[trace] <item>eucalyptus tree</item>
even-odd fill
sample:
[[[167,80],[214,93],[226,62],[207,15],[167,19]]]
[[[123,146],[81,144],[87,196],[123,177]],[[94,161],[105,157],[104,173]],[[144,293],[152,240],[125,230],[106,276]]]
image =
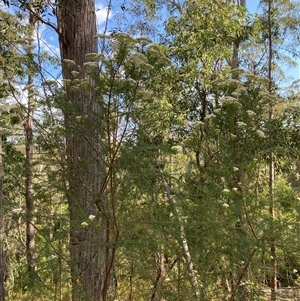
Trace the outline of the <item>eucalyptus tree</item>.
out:
[[[65,82],[67,106],[63,107],[66,130],[66,146],[68,170],[67,174],[68,188],[67,196],[69,205],[70,219],[70,258],[73,290],[72,295],[73,300],[107,300],[107,291],[110,285],[111,275],[111,268],[109,262],[111,254],[110,248],[107,244],[110,240],[107,233],[109,222],[104,213],[99,212],[96,206],[99,202],[105,211],[106,201],[105,193],[106,189],[103,151],[101,147],[101,130],[99,126],[102,122],[99,102],[94,98],[93,91],[86,91],[82,89],[73,90],[67,83],[74,79],[74,72],[78,74],[76,79],[89,82],[92,90],[92,79],[88,79],[85,71],[86,55],[91,53],[98,54],[97,40],[93,37],[97,35],[96,23],[95,0],[89,0],[82,3],[61,0],[58,4],[57,20],[63,72],[63,77]],[[96,216],[95,222],[85,228],[81,223],[90,216]],[[84,122],[77,122],[80,118]]]
[[[54,27],[59,36],[63,77],[63,89],[53,89],[54,93],[39,102],[44,105],[45,115],[53,119],[36,120],[36,126],[51,125],[52,129],[40,133],[37,142],[50,155],[42,159],[50,163],[55,156],[60,167],[47,167],[47,177],[52,178],[52,182],[37,186],[40,198],[47,196],[40,210],[52,210],[52,195],[60,195],[63,211],[68,207],[69,224],[65,216],[52,217],[48,225],[37,225],[43,267],[58,267],[60,275],[44,271],[39,272],[46,285],[61,282],[65,274],[60,270],[71,268],[72,300],[154,300],[161,299],[180,300],[193,299],[210,300],[215,299],[242,300],[260,298],[261,281],[271,276],[268,264],[262,266],[261,261],[270,260],[268,239],[276,236],[278,242],[286,241],[297,231],[297,227],[281,232],[283,222],[276,219],[270,221],[267,166],[272,152],[275,157],[275,167],[291,160],[291,153],[284,151],[288,145],[296,145],[297,133],[294,129],[298,114],[283,98],[276,83],[266,80],[271,62],[250,55],[250,45],[262,49],[270,37],[270,22],[256,17],[252,20],[243,7],[244,1],[188,1],[167,3],[178,10],[166,21],[166,34],[163,45],[152,44],[147,38],[133,38],[126,34],[119,33],[96,35],[95,1],[61,1],[56,4],[46,1],[42,10],[46,15],[53,8],[57,18],[57,27],[45,20],[45,24]],[[274,200],[280,209],[279,216],[290,224],[297,216],[297,208],[287,205],[289,199],[295,201],[295,191],[289,188],[284,178],[284,172],[278,169],[279,188],[274,190]],[[52,248],[55,253],[48,261],[42,248]],[[70,238],[68,252],[64,243],[67,230]],[[282,113],[277,105],[281,99],[287,109]],[[29,12],[34,13],[26,1],[19,1]],[[269,118],[270,104],[274,106],[274,116]],[[51,82],[44,81],[44,87],[52,89]],[[280,256],[285,250],[276,246]],[[68,199],[65,205],[62,191]],[[271,30],[277,32],[278,28],[274,25]],[[62,113],[58,118],[55,110]]]
[[[265,163],[264,158],[270,149],[266,139],[269,126],[274,122],[283,125],[279,119],[267,123],[268,109],[272,96],[268,91],[268,83],[263,77],[259,78],[249,72],[237,69],[230,72],[226,64],[232,57],[236,58],[238,46],[235,50],[236,56],[229,47],[237,40],[243,50],[251,36],[257,34],[256,38],[264,34],[255,32],[258,23],[249,24],[251,20],[235,5],[223,2],[215,3],[209,6],[205,3],[197,4],[200,8],[195,8],[195,2],[187,2],[181,18],[177,16],[170,19],[167,25],[167,30],[172,34],[170,40],[170,47],[174,60],[178,65],[175,88],[182,84],[180,91],[172,100],[177,99],[177,105],[186,112],[187,121],[184,132],[189,133],[182,142],[184,149],[188,149],[195,154],[195,162],[201,171],[198,176],[202,181],[193,179],[192,173],[186,175],[190,181],[195,181],[195,186],[191,195],[200,195],[206,190],[206,197],[200,197],[206,205],[205,199],[210,199],[213,190],[217,195],[212,199],[221,201],[222,197],[215,188],[205,189],[209,182],[218,183],[228,197],[229,203],[224,203],[224,208],[228,207],[229,216],[235,220],[235,225],[240,225],[241,231],[245,233],[242,238],[238,233],[232,233],[229,226],[224,218],[225,231],[231,234],[233,239],[227,241],[228,245],[235,245],[236,250],[242,250],[238,245],[242,244],[250,247],[243,248],[243,252],[236,252],[230,251],[232,257],[228,261],[233,266],[228,265],[223,271],[229,271],[224,278],[224,288],[230,295],[230,300],[247,298],[240,293],[254,293],[253,288],[244,286],[240,291],[240,284],[246,280],[249,271],[255,268],[260,252],[256,251],[259,244],[263,251],[265,247],[259,239],[260,235],[252,218],[252,214],[257,217],[255,211],[262,210],[262,207],[256,208],[257,204],[253,195],[247,191],[246,187],[254,180],[253,175],[260,172],[258,165],[251,163],[255,159]],[[218,14],[219,19],[223,16],[220,10],[224,11],[224,20],[219,24],[212,17]],[[214,166],[214,162],[223,167],[224,174]],[[213,8],[220,5],[219,13],[212,13]],[[227,18],[230,13],[235,14],[229,23]],[[234,265],[241,267],[239,272],[234,271]],[[254,165],[258,168],[250,178]],[[264,212],[264,220],[268,221],[268,215]],[[234,175],[227,174],[230,170],[230,164]],[[218,39],[222,39],[222,43],[214,44]],[[188,19],[195,22],[184,22]],[[206,23],[201,23],[206,17]],[[244,58],[242,53],[241,57],[242,63]],[[212,210],[206,214],[212,215]],[[273,150],[278,146],[272,145]],[[247,140],[252,141],[250,146]],[[231,189],[236,193],[231,194]],[[229,6],[231,10],[227,13]],[[209,28],[204,26],[210,24]]]
[[[290,113],[294,106],[286,99],[282,96],[287,96],[285,85],[289,85],[290,77],[287,73],[288,69],[295,64],[294,58],[300,57],[296,49],[298,44],[296,37],[299,31],[299,24],[297,16],[299,12],[297,3],[292,1],[260,1],[260,5],[261,11],[254,23],[253,29],[256,34],[251,37],[245,44],[245,50],[243,60],[241,65],[249,69],[254,74],[268,78],[267,92],[270,96],[270,100],[268,106],[266,103],[266,116],[265,114],[266,130],[268,133],[268,141],[266,159],[269,171],[269,181],[268,186],[270,202],[269,207],[269,212],[271,220],[268,226],[270,231],[267,235],[270,245],[270,259],[266,261],[266,265],[269,272],[271,291],[272,291],[271,298],[276,301],[277,292],[277,278],[282,276],[285,264],[281,254],[286,252],[280,241],[283,237],[279,234],[280,222],[281,216],[285,214],[283,209],[277,201],[277,179],[284,175],[279,167],[285,160],[290,161],[295,156],[296,150],[290,145],[291,137],[286,136],[286,122],[285,107]],[[257,55],[254,55],[253,46],[260,50],[256,51]],[[286,144],[285,151],[281,149]],[[246,61],[250,65],[244,64]],[[275,213],[275,208],[279,210]]]
[[[274,29],[272,25],[274,18],[274,14],[273,1],[269,0],[267,3],[267,9],[266,7],[267,15],[267,32],[268,54],[268,81],[269,79],[268,87],[268,91],[271,96],[273,93],[272,84],[273,78],[273,33]],[[277,301],[277,294],[276,296],[277,289],[277,276],[276,241],[276,237],[274,236],[270,238],[270,248],[271,278],[270,282],[271,290],[271,301]],[[270,207],[269,209],[272,220],[274,220],[275,216],[274,198],[275,180],[275,168],[274,155],[271,149],[269,157],[269,187]],[[268,117],[271,122],[273,118],[273,105],[271,102]],[[273,141],[272,137],[270,137],[270,144],[272,148]],[[274,224],[271,223],[271,232],[273,229]]]
[[[169,93],[165,96],[161,96],[161,101],[167,103],[177,115],[169,129],[163,128],[156,128],[157,122],[149,126],[150,133],[156,133],[164,152],[160,152],[159,158],[167,166],[168,156],[163,143],[178,149],[183,148],[188,154],[185,159],[188,164],[187,170],[178,168],[180,165],[173,153],[170,166],[176,166],[177,173],[170,173],[169,168],[163,169],[163,176],[168,178],[172,184],[170,189],[178,193],[170,193],[169,186],[165,184],[164,189],[169,199],[176,200],[175,208],[180,209],[180,214],[187,217],[188,223],[180,219],[176,221],[181,223],[180,229],[188,228],[182,232],[186,246],[193,245],[195,233],[191,229],[188,222],[193,224],[195,229],[202,227],[206,228],[205,223],[206,217],[193,221],[193,215],[189,215],[189,210],[199,210],[200,205],[196,199],[203,199],[204,207],[208,199],[223,199],[221,190],[213,189],[210,195],[201,196],[201,186],[205,187],[209,173],[214,171],[213,159],[218,160],[224,168],[228,152],[232,148],[232,144],[224,142],[235,132],[230,133],[232,121],[229,117],[225,124],[229,127],[229,132],[224,123],[223,134],[225,129],[229,136],[222,141],[218,139],[217,131],[210,127],[209,119],[214,117],[223,107],[230,118],[236,109],[227,98],[223,100],[222,96],[229,96],[237,88],[235,83],[230,81],[230,69],[226,63],[232,56],[232,41],[240,34],[245,22],[245,11],[230,3],[197,3],[192,2],[186,2],[181,15],[172,17],[167,23],[167,31],[170,35],[170,55],[174,64],[161,75],[160,86],[160,91],[163,91],[162,83],[166,80],[165,86]],[[195,273],[199,284],[195,285],[196,281],[192,281],[191,291],[195,291],[195,295],[200,295],[204,298],[212,298],[207,289],[213,281],[208,284],[208,276],[206,271],[210,269],[200,252],[206,252],[202,245],[198,254],[194,248],[185,248],[180,256],[184,256],[190,276]],[[229,277],[236,263],[232,262],[231,266],[227,266],[228,272],[227,276],[215,276],[228,282],[228,286],[224,286],[224,290],[229,290],[228,294],[234,295],[249,266],[241,270],[241,274],[235,276],[234,282],[229,285]],[[195,193],[190,185],[194,173],[204,181],[194,185],[199,187]],[[253,253],[243,255],[234,253],[241,260],[251,260]],[[219,178],[217,181],[215,172],[210,181],[223,185]],[[230,166],[237,168],[231,158],[228,162],[228,172]],[[222,88],[216,85],[217,80],[226,83]],[[202,214],[204,210],[210,218],[213,211],[208,211],[202,208]],[[232,16],[232,22],[228,22],[228,15]],[[179,234],[171,232],[177,239]],[[218,210],[216,205],[216,218],[220,219],[217,214]],[[223,158],[217,155],[221,150]],[[215,14],[219,16],[218,20],[214,19]],[[191,197],[195,202],[188,202]],[[240,205],[236,202],[236,209]],[[193,260],[188,259],[190,254]],[[215,191],[216,197],[212,197]],[[169,123],[165,121],[164,126]],[[227,188],[223,187],[226,193]],[[235,140],[231,136],[230,140]],[[171,216],[175,216],[173,211]],[[229,226],[224,231],[228,231]],[[228,241],[229,245],[233,241]]]
[[[34,281],[38,278],[35,260],[35,226],[34,207],[33,174],[33,119],[35,102],[34,75],[33,59],[34,41],[34,33],[36,20],[33,13],[29,12],[29,35],[31,40],[27,51],[28,61],[27,67],[28,77],[26,88],[28,92],[27,99],[27,116],[23,123],[26,140],[25,146],[26,160],[25,167],[26,165],[26,184],[25,182],[26,190],[26,216],[27,214],[26,223],[26,250],[28,277]],[[30,1],[29,5],[33,10],[33,5]]]
[[[4,258],[3,253],[4,233],[4,220],[3,199],[3,176],[4,172],[3,169],[2,148],[2,141],[0,141],[0,152],[1,150],[0,159],[0,232],[1,230],[0,237],[0,270],[1,268],[0,277],[0,300],[3,301],[5,300],[4,281],[5,281],[4,274]]]

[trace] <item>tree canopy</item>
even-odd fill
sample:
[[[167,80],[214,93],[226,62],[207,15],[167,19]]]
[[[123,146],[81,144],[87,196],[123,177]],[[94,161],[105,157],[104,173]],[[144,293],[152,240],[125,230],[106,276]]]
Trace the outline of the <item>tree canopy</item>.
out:
[[[244,1],[136,1],[109,3],[107,7],[92,0],[80,1],[2,1],[0,13],[0,102],[1,106],[0,217],[0,301],[9,300],[135,301],[192,300],[295,300],[299,298],[300,262],[299,252],[300,210],[299,196],[300,178],[299,146],[300,134],[299,80],[291,70],[299,65],[299,1],[261,0],[255,14],[250,14]],[[51,44],[61,51],[58,56],[41,45]]]

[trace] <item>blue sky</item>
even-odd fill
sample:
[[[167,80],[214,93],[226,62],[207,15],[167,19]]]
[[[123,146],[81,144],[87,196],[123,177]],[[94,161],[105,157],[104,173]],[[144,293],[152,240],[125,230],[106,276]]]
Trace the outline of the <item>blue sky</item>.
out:
[[[286,67],[285,71],[284,69],[285,74],[288,74],[288,76],[293,78],[293,80],[295,80],[299,79],[300,75],[299,65],[300,61],[298,60],[297,59],[298,65],[297,67]],[[253,14],[254,13],[257,11],[260,0],[246,0],[246,5],[249,12]]]
[[[248,0],[248,1],[246,0],[246,4],[247,8],[250,13],[254,13],[257,9],[258,3],[259,5],[259,0]]]
[[[50,28],[44,25],[40,25],[39,36],[42,40],[40,46],[43,50],[51,52],[54,54],[59,55],[59,49],[57,41],[57,36],[55,32]],[[107,9],[108,1],[102,1],[96,1],[96,11],[98,27],[100,32],[102,32],[104,28],[105,23],[107,16]],[[246,0],[247,8],[250,13],[255,13],[260,0]],[[120,1],[115,1],[114,4],[113,9],[110,13],[109,18],[116,16],[121,9],[121,4],[119,5],[116,3]]]
[[[47,25],[40,24],[36,34],[37,34],[36,41],[36,45],[39,46],[42,51],[46,51],[59,58],[59,51],[58,40],[56,32],[52,29],[46,26]],[[103,31],[107,16],[107,7],[110,0],[96,0],[96,12],[98,27],[100,32],[104,32]],[[113,8],[111,12],[110,10],[109,18],[114,20],[110,27],[116,27],[115,20],[116,18],[111,17],[116,17],[119,12],[122,12],[121,8],[121,4],[123,0],[117,0],[113,2]],[[260,0],[247,0],[246,3],[247,8],[251,14],[256,13]],[[299,79],[299,67],[286,69],[285,72],[295,79]],[[57,69],[55,73],[57,74]]]
[[[37,34],[37,40],[39,37],[41,41],[40,44],[41,50],[50,52],[51,53],[55,55],[59,56],[59,51],[58,38],[56,33],[54,30],[43,24],[40,24],[36,34]],[[97,22],[99,30],[99,31],[103,31],[103,27],[105,23],[107,16],[107,4],[102,4],[99,0],[96,4],[96,10]],[[111,18],[114,13],[110,11],[109,18]]]

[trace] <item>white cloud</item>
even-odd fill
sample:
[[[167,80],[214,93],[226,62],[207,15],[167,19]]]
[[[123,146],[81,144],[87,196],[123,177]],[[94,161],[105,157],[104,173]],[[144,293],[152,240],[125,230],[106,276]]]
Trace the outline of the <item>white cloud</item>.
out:
[[[97,23],[98,27],[101,27],[106,21],[106,20],[111,18],[113,14],[111,8],[111,6],[109,10],[108,6],[103,5],[103,4],[98,2],[96,5],[96,13]]]

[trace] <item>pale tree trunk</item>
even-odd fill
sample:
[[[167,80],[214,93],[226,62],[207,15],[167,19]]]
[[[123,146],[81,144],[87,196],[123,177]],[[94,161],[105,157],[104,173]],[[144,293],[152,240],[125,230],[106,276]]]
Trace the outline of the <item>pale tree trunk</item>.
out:
[[[188,242],[186,236],[183,218],[182,220],[182,215],[175,202],[174,197],[171,192],[171,189],[164,176],[161,170],[161,177],[163,186],[165,190],[167,199],[171,209],[171,211],[178,223],[179,229],[179,234],[177,239],[179,244],[180,244],[183,252],[183,256],[185,260],[187,271],[189,278],[190,283],[194,293],[195,300],[200,300],[201,294],[197,277],[197,272],[194,266],[189,248]]]
[[[276,248],[276,239],[274,235],[274,225],[273,225],[275,217],[274,197],[275,179],[274,156],[271,150],[270,154],[269,171],[269,196],[270,204],[269,211],[271,219],[271,226],[270,231],[271,235],[270,240],[270,255],[271,261],[270,259],[271,271],[270,279],[271,293],[271,301],[276,301],[277,297],[277,271]],[[272,94],[272,69],[273,55],[272,32],[272,0],[268,0],[268,74],[269,84],[268,89],[270,94]],[[273,118],[273,109],[272,104],[270,104],[269,113],[269,120],[271,121]],[[272,145],[272,138],[270,135],[270,145]]]
[[[234,70],[238,68],[239,66],[239,49],[241,40],[237,39],[233,42],[233,52],[232,57],[230,62],[230,66],[231,70]],[[240,6],[244,8],[246,8],[246,0],[232,0],[232,3],[236,5]]]
[[[99,105],[92,96],[92,91],[72,90],[66,86],[68,104],[62,108],[65,116],[66,134],[66,145],[68,169],[67,179],[68,185],[68,197],[70,220],[70,260],[73,290],[72,295],[73,300],[106,301],[112,267],[112,258],[111,254],[108,219],[105,213],[104,181],[105,173],[100,144],[100,131],[92,122],[99,123],[100,115]],[[95,0],[80,1],[76,0],[59,0],[58,5],[58,26],[61,56],[63,64],[63,76],[64,80],[72,78],[71,72],[75,70],[79,72],[78,79],[83,79],[85,75],[82,70],[86,54],[98,52],[97,41],[93,38],[97,34],[96,27]],[[76,65],[70,69],[65,63],[65,59],[74,61]],[[97,216],[93,221],[88,220],[89,215]],[[103,208],[101,213],[96,206]],[[88,225],[81,224],[86,221]]]
[[[245,8],[246,6],[246,0],[231,0],[231,3],[238,5]]]
[[[4,173],[3,169],[2,152],[2,138],[1,136],[2,132],[0,132],[0,301],[5,301],[4,279],[4,251],[3,253],[4,246],[3,248],[4,240],[4,222],[3,193],[3,177]]]
[[[33,280],[38,278],[36,270],[35,257],[34,251],[35,247],[35,227],[34,206],[34,202],[33,198],[34,194],[33,187],[33,125],[34,103],[34,91],[33,87],[34,83],[34,77],[30,69],[30,61],[28,66],[29,72],[27,84],[30,88],[28,89],[27,106],[27,115],[26,119],[23,123],[25,134],[25,144],[26,156],[25,163],[26,175],[25,188],[26,210],[26,246],[27,268],[29,279]],[[33,36],[34,32],[35,20],[31,12],[29,18],[29,24],[31,33],[31,43],[34,47]],[[29,56],[32,56],[32,49],[28,53]]]

